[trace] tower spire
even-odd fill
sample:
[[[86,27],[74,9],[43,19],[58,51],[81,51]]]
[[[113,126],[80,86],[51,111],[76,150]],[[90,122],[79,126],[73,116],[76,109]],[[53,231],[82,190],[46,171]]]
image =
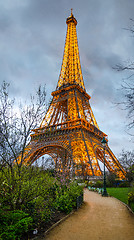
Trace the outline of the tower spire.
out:
[[[66,19],[67,27],[66,39],[65,44],[63,58],[60,74],[56,90],[60,89],[69,85],[78,85],[85,90],[85,88],[82,74],[80,61],[78,43],[77,38],[77,34],[76,29],[77,21],[74,16],[73,14],[73,10],[71,7],[71,16],[70,16]]]
[[[73,14],[73,8],[71,8],[71,17]]]

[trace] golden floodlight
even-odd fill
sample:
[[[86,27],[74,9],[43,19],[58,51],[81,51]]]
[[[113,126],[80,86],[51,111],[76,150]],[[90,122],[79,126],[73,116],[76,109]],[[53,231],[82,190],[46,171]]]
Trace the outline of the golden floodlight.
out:
[[[44,154],[48,154],[55,160],[55,169],[62,171],[67,170],[65,171],[76,173],[77,175],[88,176],[101,176],[102,172],[98,162],[100,161],[104,163],[102,140],[103,138],[108,136],[100,130],[97,123],[89,102],[90,97],[86,91],[84,84],[81,67],[79,53],[76,28],[77,22],[71,10],[71,16],[68,17],[66,21],[67,25],[67,30],[62,65],[56,90],[52,92],[53,99],[45,116],[39,128],[33,130],[33,134],[31,134],[31,140],[25,151],[23,163],[31,164]],[[115,173],[122,179],[125,177],[125,171],[107,144],[106,143],[105,152],[105,165],[109,171]]]

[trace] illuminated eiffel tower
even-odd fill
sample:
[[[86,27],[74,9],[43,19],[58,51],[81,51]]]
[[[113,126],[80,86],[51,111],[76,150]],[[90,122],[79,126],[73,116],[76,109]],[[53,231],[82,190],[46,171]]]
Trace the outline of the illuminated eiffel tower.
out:
[[[31,164],[44,154],[49,154],[54,160],[56,169],[62,171],[65,169],[68,171],[74,171],[77,175],[92,176],[101,176],[102,172],[98,162],[100,161],[104,164],[104,156],[103,147],[101,142],[103,138],[108,136],[100,130],[96,121],[89,102],[90,98],[85,89],[81,68],[77,38],[76,28],[77,22],[71,10],[71,16],[67,18],[66,22],[67,24],[67,31],[64,52],[60,74],[56,90],[52,92],[53,99],[52,100],[48,110],[39,128],[33,130],[33,134],[31,134],[31,140],[26,149],[25,152],[24,162]],[[120,178],[124,178],[125,172],[107,144],[106,143],[105,156],[105,162],[107,169],[111,172],[117,173]]]

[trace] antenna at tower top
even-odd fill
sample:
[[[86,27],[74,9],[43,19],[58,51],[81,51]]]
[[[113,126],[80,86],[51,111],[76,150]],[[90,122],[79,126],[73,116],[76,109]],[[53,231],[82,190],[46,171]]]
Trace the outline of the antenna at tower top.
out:
[[[73,8],[71,8],[71,16],[73,16]]]

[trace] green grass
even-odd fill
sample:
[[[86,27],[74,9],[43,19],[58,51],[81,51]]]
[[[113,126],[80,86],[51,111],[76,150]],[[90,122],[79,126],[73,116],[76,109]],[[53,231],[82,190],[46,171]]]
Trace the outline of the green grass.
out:
[[[128,192],[131,190],[128,188],[107,188],[107,191],[109,195],[114,197],[118,199],[126,204],[128,204],[128,200],[127,202],[128,196]]]
[[[114,197],[118,199],[126,204],[128,204],[128,193],[130,192],[130,188],[107,188],[107,191],[109,195]],[[134,203],[131,203],[131,208],[134,213]]]
[[[128,204],[128,193],[130,192],[130,188],[126,188],[128,187],[124,188],[107,188],[107,191],[109,195],[114,197],[118,199],[126,204]],[[131,203],[131,208],[134,213],[134,203]]]

